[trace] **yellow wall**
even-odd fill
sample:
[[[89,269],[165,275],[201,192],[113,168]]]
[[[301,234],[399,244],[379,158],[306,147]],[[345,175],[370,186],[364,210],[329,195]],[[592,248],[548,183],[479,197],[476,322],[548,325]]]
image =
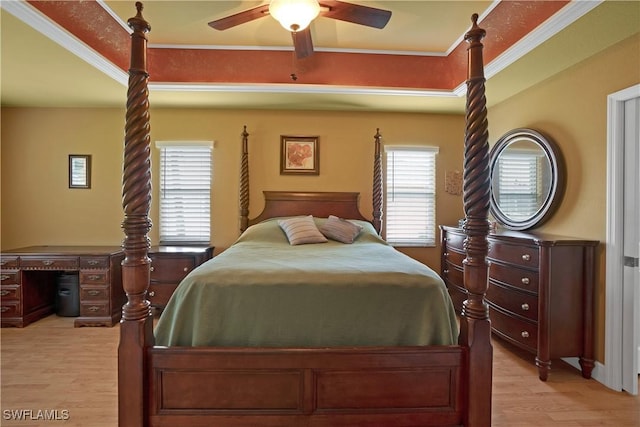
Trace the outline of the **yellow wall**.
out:
[[[605,254],[604,245],[606,237],[607,123],[607,95],[640,83],[640,33],[629,38],[567,70],[552,77],[532,88],[514,96],[489,110],[489,131],[492,144],[510,129],[522,127],[532,128],[540,131],[555,141],[564,157],[567,174],[565,195],[557,211],[539,230],[551,233],[601,241],[597,254],[596,291],[596,360],[604,361]],[[491,96],[490,81],[487,87],[487,99]]]
[[[462,215],[461,198],[444,192],[445,171],[462,169],[464,116],[442,115],[285,111],[230,111],[195,109],[151,109],[152,164],[157,166],[158,152],[153,143],[158,140],[215,140],[212,192],[212,243],[220,250],[230,245],[238,236],[238,194],[242,128],[246,123],[249,134],[250,161],[251,216],[257,216],[263,207],[262,190],[357,191],[361,193],[361,211],[366,216],[372,216],[371,194],[373,164],[374,136],[379,126],[385,144],[415,144],[440,146],[437,162],[437,222],[452,224]],[[6,108],[2,111],[2,248],[6,250],[15,247],[40,244],[94,244],[117,245],[122,242],[121,180],[124,110],[110,109],[46,109]],[[281,176],[279,172],[280,135],[319,135],[320,176]],[[92,186],[90,190],[68,189],[67,158],[68,154],[92,154]],[[439,247],[410,251],[413,256],[439,270]],[[155,224],[158,217],[158,203],[152,203],[150,215]],[[157,200],[157,172],[153,170],[153,197]],[[150,232],[151,243],[157,243],[157,227]]]

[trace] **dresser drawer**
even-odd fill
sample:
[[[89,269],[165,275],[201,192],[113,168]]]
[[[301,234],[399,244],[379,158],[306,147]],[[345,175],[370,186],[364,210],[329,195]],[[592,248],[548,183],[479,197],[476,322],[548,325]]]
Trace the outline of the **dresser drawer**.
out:
[[[492,280],[537,294],[538,292],[538,272],[501,264],[495,263],[491,263],[489,269],[490,280]]]
[[[538,333],[537,324],[520,319],[506,314],[489,304],[490,312],[491,326],[495,333],[516,343],[528,350],[535,353],[537,348],[537,341]]]
[[[173,293],[177,287],[177,284],[150,284],[148,292],[148,298],[152,306],[158,307],[162,307],[166,306]]]
[[[20,303],[16,301],[17,302],[4,302],[4,300],[0,306],[0,315],[3,317],[18,317],[21,315],[20,308]]]
[[[108,271],[81,271],[79,279],[81,284],[104,284],[108,283]]]
[[[525,317],[533,321],[538,321],[538,299],[536,296],[500,286],[492,283],[490,285],[486,296],[488,301],[494,305],[500,307],[506,311]]]
[[[109,257],[103,256],[81,256],[80,259],[80,269],[109,269]]]
[[[489,239],[489,243],[488,257],[494,260],[499,260],[499,261],[533,269],[537,269],[539,264],[539,259],[538,248],[529,246],[507,244],[497,240]]]
[[[108,302],[81,302],[80,307],[80,316],[95,317],[108,316],[110,315]]]
[[[1,285],[18,285],[19,283],[19,274],[21,274],[17,271],[13,271],[9,272],[3,270],[1,274],[0,272]]]
[[[26,269],[55,270],[77,270],[79,266],[78,257],[50,256],[51,257],[29,256],[22,256],[20,259],[20,264],[21,268]]]
[[[447,247],[452,248],[458,249],[460,252],[464,252],[464,241],[467,235],[463,234],[454,233],[447,231],[445,238],[447,243]]]
[[[5,285],[3,284],[0,288],[0,297],[2,302],[9,301],[19,301],[21,294],[20,289],[21,289],[20,285],[16,284],[11,284]]]
[[[464,279],[463,270],[456,268],[449,263],[445,263],[445,268],[443,271],[443,279],[448,282],[461,288],[464,288]]]
[[[190,257],[174,257],[152,256],[151,272],[150,276],[152,280],[164,282],[172,282],[179,283],[189,272],[195,268],[196,264],[194,258]]]
[[[94,286],[81,284],[80,288],[80,299],[82,302],[89,301],[99,301],[108,300],[110,295],[108,286]]]
[[[16,256],[0,256],[0,267],[9,269],[18,268],[19,264],[18,257]]]
[[[444,256],[445,260],[446,260],[452,264],[456,265],[461,268],[462,268],[463,264],[463,260],[466,258],[466,254],[457,252],[452,250],[446,250],[448,251],[444,253]]]

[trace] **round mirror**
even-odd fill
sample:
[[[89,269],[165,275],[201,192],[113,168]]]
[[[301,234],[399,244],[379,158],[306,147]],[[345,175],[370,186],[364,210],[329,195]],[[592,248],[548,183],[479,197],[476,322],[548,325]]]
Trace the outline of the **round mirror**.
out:
[[[506,228],[514,230],[526,230],[541,224],[550,217],[562,196],[564,182],[563,165],[559,152],[554,143],[540,133],[530,129],[514,129],[500,138],[491,150],[491,212],[495,219]]]

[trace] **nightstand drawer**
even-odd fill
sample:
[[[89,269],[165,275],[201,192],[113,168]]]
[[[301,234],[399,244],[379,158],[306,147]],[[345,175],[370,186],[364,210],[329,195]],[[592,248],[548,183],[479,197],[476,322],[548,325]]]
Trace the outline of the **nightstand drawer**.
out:
[[[528,291],[537,294],[538,292],[538,273],[535,271],[528,270],[506,265],[495,263],[491,263],[489,270],[491,280],[500,282],[504,284]]]
[[[80,258],[80,269],[109,269],[109,257],[101,256],[84,256]]]
[[[152,257],[151,272],[151,280],[166,282],[174,282],[179,283],[189,272],[195,268],[195,260],[191,257]]]
[[[167,304],[173,293],[177,287],[177,284],[151,284],[149,287],[148,298],[152,306],[159,307],[163,307]]]
[[[507,311],[527,318],[533,321],[538,321],[538,299],[536,296],[522,292],[517,291],[491,283],[486,296],[488,302],[500,307]]]

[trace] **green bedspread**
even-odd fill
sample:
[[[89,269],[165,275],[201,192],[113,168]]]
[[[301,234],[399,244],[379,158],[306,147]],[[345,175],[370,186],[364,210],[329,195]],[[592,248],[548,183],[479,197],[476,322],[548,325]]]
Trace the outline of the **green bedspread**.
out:
[[[234,346],[287,347],[441,345],[457,344],[458,331],[454,309],[444,283],[436,273],[424,265],[399,252],[378,237],[371,225],[365,222],[357,222],[365,227],[353,244],[345,244],[330,240],[326,243],[291,246],[276,220],[269,220],[251,227],[228,249],[191,272],[179,286],[161,315],[155,330],[156,346]]]

